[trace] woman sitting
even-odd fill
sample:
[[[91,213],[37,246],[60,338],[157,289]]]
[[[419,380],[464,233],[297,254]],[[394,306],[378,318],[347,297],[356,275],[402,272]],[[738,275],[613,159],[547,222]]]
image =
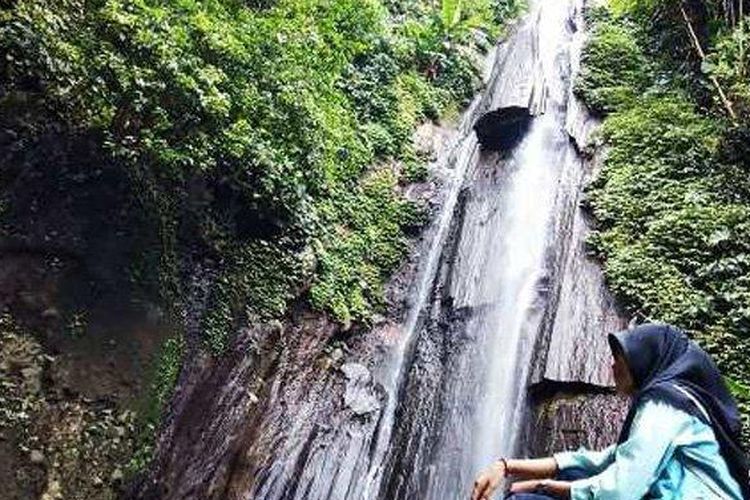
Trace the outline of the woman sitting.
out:
[[[478,475],[472,493],[472,500],[489,500],[507,476],[519,479],[511,484],[507,499],[530,500],[555,498],[588,499],[630,499],[655,498],[678,499],[750,499],[748,483],[748,461],[740,445],[740,414],[716,367],[707,354],[676,327],[665,325],[649,324],[608,336],[614,361],[613,370],[617,391],[631,396],[631,404],[617,443],[599,452],[583,450],[559,453],[553,457],[537,459],[501,459]]]

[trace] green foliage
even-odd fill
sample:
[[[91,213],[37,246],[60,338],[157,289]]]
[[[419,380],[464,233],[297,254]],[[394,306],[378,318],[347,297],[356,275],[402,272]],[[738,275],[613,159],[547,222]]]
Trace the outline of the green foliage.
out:
[[[453,0],[446,0],[431,8],[425,2],[420,9],[414,7],[415,3],[409,3],[412,7],[406,11],[415,13],[414,17],[405,19],[396,30],[398,40],[395,46],[395,52],[399,58],[415,62],[417,71],[440,89],[448,93],[453,100],[463,104],[469,100],[477,89],[479,73],[477,53],[488,50],[494,38],[499,35],[502,25],[520,13],[524,6],[520,0],[460,2]]]
[[[407,201],[393,196],[398,179],[393,170],[383,168],[372,171],[349,193],[342,193],[322,209],[323,216],[333,213],[346,213],[351,217],[348,225],[331,225],[317,242],[319,259],[319,280],[314,283],[311,289],[311,299],[314,306],[321,307],[328,305],[339,319],[347,323],[354,319],[369,318],[382,301],[381,288],[388,271],[394,268],[400,260],[405,249],[404,229],[420,223],[417,207]]]
[[[643,318],[670,322],[686,329],[714,356],[747,417],[750,413],[750,398],[743,382],[750,371],[750,226],[750,196],[745,155],[746,124],[731,126],[714,116],[700,112],[689,92],[677,83],[691,77],[691,73],[669,74],[675,70],[660,63],[660,55],[648,56],[638,49],[650,39],[636,32],[628,20],[607,15],[594,17],[594,35],[585,49],[587,65],[577,86],[591,106],[608,113],[599,138],[605,147],[602,169],[589,189],[591,205],[599,227],[590,242],[603,261],[606,278],[614,293],[629,311]],[[627,63],[622,59],[624,53],[637,54],[642,68],[651,66],[659,71],[637,73],[634,66],[615,77]],[[597,92],[597,85],[620,81],[625,88],[619,95],[629,95],[626,100]],[[604,50],[601,38],[620,39],[618,45],[628,50]]]
[[[659,4],[659,0],[608,0],[607,4],[616,15],[635,14],[646,12],[652,12]]]
[[[750,118],[750,84],[748,80],[748,68],[750,64],[750,57],[747,52],[750,44],[750,33],[747,26],[748,20],[743,18],[735,27],[723,30],[716,36],[711,50],[701,69],[709,75],[713,76],[719,81],[727,95],[728,99],[733,103],[734,110],[746,120]]]
[[[64,135],[90,134],[97,152],[109,168],[122,172],[143,213],[153,218],[130,230],[156,233],[140,239],[146,245],[129,266],[132,282],[148,282],[169,305],[182,299],[187,263],[203,258],[215,264],[216,279],[210,294],[211,309],[204,321],[207,341],[217,352],[226,342],[226,334],[247,314],[265,317],[282,314],[289,299],[308,286],[314,306],[332,312],[339,321],[364,320],[381,304],[379,286],[403,253],[409,216],[415,210],[399,195],[399,174],[372,174],[372,163],[411,157],[410,137],[418,121],[437,118],[443,110],[470,97],[478,86],[477,53],[486,48],[477,30],[496,36],[500,24],[519,11],[518,1],[446,2],[441,12],[451,14],[447,23],[433,4],[417,1],[399,5],[372,0],[284,0],[250,5],[240,2],[177,0],[32,0],[4,12],[0,31],[3,127],[13,132],[16,150],[33,150],[51,130]],[[5,174],[4,186],[13,186],[14,168]]]
[[[639,44],[636,31],[633,26],[611,20],[605,9],[599,9],[589,18],[597,17],[597,21],[582,54],[581,61],[582,65],[581,76],[575,83],[574,91],[585,101],[592,111],[599,113],[609,112],[626,105],[642,92],[649,81],[649,64]]]
[[[726,382],[732,392],[740,395],[744,398],[750,400],[750,386],[749,386],[742,382],[736,381],[731,379],[727,379]]]
[[[442,0],[441,5],[441,20],[444,26],[451,28],[457,26],[461,19],[463,4],[463,0]]]
[[[747,18],[740,19],[743,9],[738,7],[737,2],[721,0],[690,2],[679,0],[607,0],[615,16],[621,20],[628,19],[637,25],[647,43],[642,44],[644,51],[668,71],[667,78],[690,93],[695,102],[706,104],[711,101],[716,108],[724,108],[714,81],[710,77],[716,77],[729,100],[734,103],[735,111],[747,118],[750,93],[747,86]],[[690,34],[685,16],[689,19],[690,27],[697,37],[702,50],[707,57],[700,55]]]
[[[415,157],[405,158],[403,165],[403,179],[407,182],[416,183],[425,182],[428,178],[427,162]]]
[[[288,302],[293,298],[303,277],[310,274],[312,265],[310,253],[300,255],[283,246],[283,242],[261,242],[240,243],[224,249],[221,269],[215,279],[208,298],[208,303],[201,324],[205,340],[213,353],[220,354],[227,347],[230,333],[236,330],[242,322],[248,320],[248,314],[253,318],[267,319],[280,317],[285,312]],[[330,308],[330,304],[322,303],[321,308]],[[253,302],[247,302],[249,296]]]

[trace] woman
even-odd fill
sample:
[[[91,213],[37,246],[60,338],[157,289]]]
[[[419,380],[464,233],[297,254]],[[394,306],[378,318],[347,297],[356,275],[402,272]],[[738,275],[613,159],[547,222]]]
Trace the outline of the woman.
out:
[[[613,369],[617,391],[631,396],[631,405],[617,443],[599,452],[583,450],[559,453],[550,458],[519,460],[501,459],[478,475],[471,500],[489,500],[506,477],[522,479],[511,484],[509,498],[523,500],[558,498],[585,499],[626,499],[657,498],[680,499],[750,499],[748,484],[748,462],[740,446],[740,418],[738,409],[714,364],[706,353],[677,328],[666,325],[647,324],[608,336],[614,360]]]

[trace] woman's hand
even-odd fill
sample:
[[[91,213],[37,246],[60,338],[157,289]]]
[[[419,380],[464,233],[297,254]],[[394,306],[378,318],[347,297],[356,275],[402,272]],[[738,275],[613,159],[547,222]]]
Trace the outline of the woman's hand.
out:
[[[494,463],[478,474],[474,483],[471,500],[489,500],[497,489],[501,484],[506,475],[505,465],[503,461],[499,461]]]
[[[559,498],[568,499],[570,495],[570,483],[566,481],[561,481],[546,479],[540,480],[531,480],[514,482],[509,489],[513,493],[527,493],[540,492],[550,494]]]

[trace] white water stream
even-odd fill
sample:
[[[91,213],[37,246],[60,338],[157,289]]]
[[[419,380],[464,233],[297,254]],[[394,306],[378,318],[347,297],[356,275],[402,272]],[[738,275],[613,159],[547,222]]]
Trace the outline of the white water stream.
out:
[[[581,162],[566,130],[568,104],[571,100],[570,71],[577,54],[574,46],[576,21],[581,21],[578,1],[540,0],[533,3],[529,14],[499,55],[499,71],[489,91],[493,108],[512,105],[526,107],[537,115],[522,142],[504,159],[462,150],[455,173],[466,174],[469,187],[456,259],[452,266],[451,295],[453,307],[473,310],[464,334],[474,342],[466,355],[457,357],[455,376],[443,391],[442,411],[444,422],[437,432],[432,430],[431,456],[424,465],[432,470],[425,481],[398,480],[398,486],[381,489],[380,499],[418,490],[421,499],[463,498],[474,474],[497,457],[515,453],[526,412],[526,390],[532,353],[545,307],[545,280],[549,271],[547,259],[559,237],[554,231],[557,216],[565,211],[560,204],[571,199],[565,191],[581,187],[559,182],[568,169],[581,170]],[[420,316],[427,303],[439,257],[455,212],[456,193],[451,192],[437,222],[438,226],[417,298],[407,320],[405,337],[391,368],[389,399],[369,481],[380,479],[382,455],[390,442],[390,450],[405,446],[403,437],[392,440],[393,414],[399,391],[405,391],[404,374]],[[402,470],[409,458],[403,457],[389,474],[411,474]],[[372,498],[372,489],[365,489],[364,498]],[[419,456],[414,456],[414,464],[420,465]],[[463,141],[472,144],[470,136]]]

